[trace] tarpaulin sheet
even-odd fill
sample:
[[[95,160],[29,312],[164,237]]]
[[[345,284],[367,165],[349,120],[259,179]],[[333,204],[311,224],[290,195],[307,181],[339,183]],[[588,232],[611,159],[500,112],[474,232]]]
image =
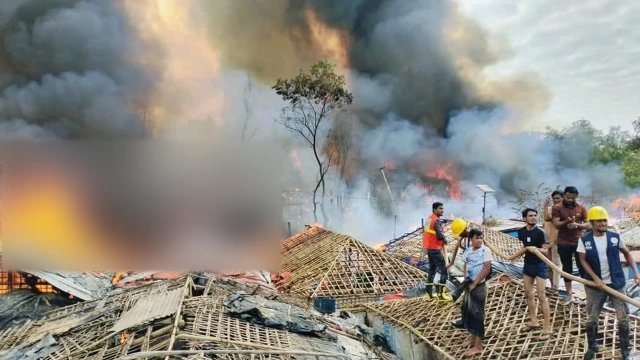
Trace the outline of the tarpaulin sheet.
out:
[[[227,314],[238,317],[256,324],[289,331],[302,334],[323,334],[326,330],[326,326],[314,320],[311,314],[298,307],[291,305],[267,299],[259,295],[233,294],[227,297],[224,302]]]
[[[0,360],[37,360],[45,357],[58,349],[58,345],[55,339],[49,333],[38,342],[34,344],[22,347],[14,348],[4,353],[0,353]]]

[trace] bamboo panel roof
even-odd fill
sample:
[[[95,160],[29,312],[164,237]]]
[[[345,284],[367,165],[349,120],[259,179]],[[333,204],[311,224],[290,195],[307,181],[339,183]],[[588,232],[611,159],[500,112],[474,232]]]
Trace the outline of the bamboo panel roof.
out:
[[[400,259],[405,259],[409,257],[413,257],[423,259],[427,258],[423,250],[422,237],[422,228],[420,227],[414,231],[406,234],[396,239],[389,241],[386,245],[386,253]],[[474,223],[470,223],[470,227],[480,229],[483,233],[485,242],[502,252],[505,256],[510,256],[514,254],[523,247],[518,239],[514,237],[486,226]],[[445,232],[448,242],[445,248],[448,253],[452,253],[456,245],[456,240],[451,235],[451,231],[449,226],[445,226]],[[494,255],[499,258],[501,256],[496,255]],[[459,255],[463,252],[459,251]]]
[[[524,287],[520,282],[503,277],[489,280],[487,284],[487,298],[485,317],[486,335],[484,343],[484,351],[479,357],[483,359],[554,360],[568,360],[581,359],[586,349],[586,337],[584,331],[584,325],[587,319],[585,303],[575,303],[569,306],[562,306],[558,296],[547,293],[551,312],[551,318],[554,336],[546,340],[538,340],[539,332],[523,332],[523,325],[528,322],[527,302],[524,293]],[[461,345],[468,335],[465,330],[453,328],[449,322],[461,317],[459,302],[448,304],[427,301],[422,298],[390,301],[364,305],[369,311],[399,327],[410,331],[446,359],[460,359],[467,349]],[[621,356],[617,346],[617,325],[614,312],[605,309],[600,318],[599,331],[602,337],[598,340],[603,349],[597,354],[596,359],[617,359]],[[630,319],[630,345],[637,352],[640,348],[640,322],[635,316]],[[539,320],[542,325],[542,314],[539,310]]]
[[[282,269],[292,275],[283,281],[283,285],[289,287],[291,292],[305,298],[330,297],[337,299],[364,297],[373,297],[405,291],[427,280],[426,273],[395,258],[380,252],[352,237],[317,228],[310,228],[302,236],[298,235],[297,239],[306,238],[305,242],[284,253],[282,264]]]

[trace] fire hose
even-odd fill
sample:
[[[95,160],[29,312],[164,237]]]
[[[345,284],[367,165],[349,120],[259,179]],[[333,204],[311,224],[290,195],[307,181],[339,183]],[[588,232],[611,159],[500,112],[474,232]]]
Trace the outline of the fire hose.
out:
[[[511,256],[507,256],[501,252],[491,244],[485,242],[485,245],[497,256],[509,261],[513,261],[524,255],[527,251],[535,255],[544,262],[556,273],[563,277],[580,283],[587,286],[599,288],[598,287],[595,282],[578,277],[563,271],[536,248],[529,249],[524,247]],[[640,302],[616,290],[605,285],[601,289],[605,292],[614,297],[625,302],[640,308]]]

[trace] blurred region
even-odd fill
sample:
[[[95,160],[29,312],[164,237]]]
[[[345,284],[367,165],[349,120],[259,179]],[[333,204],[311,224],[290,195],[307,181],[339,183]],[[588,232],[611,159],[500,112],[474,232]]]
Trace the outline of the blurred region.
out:
[[[237,145],[219,140],[212,142],[151,141],[147,142],[15,142],[2,144],[3,225],[2,240],[3,267],[15,269],[22,268],[81,270],[145,269],[186,270],[200,269],[213,270],[277,269],[279,265],[279,241],[281,237],[282,203],[280,177],[280,155],[275,147],[258,142]]]

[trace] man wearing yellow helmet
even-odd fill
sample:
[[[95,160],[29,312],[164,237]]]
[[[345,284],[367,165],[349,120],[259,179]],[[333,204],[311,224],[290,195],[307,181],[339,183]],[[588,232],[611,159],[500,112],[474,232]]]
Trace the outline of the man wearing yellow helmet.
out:
[[[455,262],[458,251],[458,249],[462,249],[463,252],[471,246],[471,241],[469,237],[469,230],[468,223],[462,219],[458,218],[453,220],[450,227],[453,238],[458,238],[457,244],[453,252],[452,259],[453,259],[452,263]],[[462,319],[451,320],[451,326],[458,328],[464,328],[464,323]],[[464,311],[464,308],[461,310]]]
[[[582,236],[578,245],[577,250],[584,270],[581,276],[596,283],[596,287],[586,287],[588,320],[586,326],[586,330],[588,346],[584,359],[595,359],[599,316],[609,295],[603,291],[605,285],[612,288],[621,293],[625,293],[626,280],[619,254],[622,253],[633,271],[636,284],[640,285],[640,276],[633,258],[618,233],[608,230],[608,213],[603,207],[595,206],[588,211],[587,217],[592,227],[592,231]],[[629,329],[628,308],[626,302],[611,296],[611,302],[615,310],[619,328],[619,339],[622,359],[631,359],[629,352]]]

